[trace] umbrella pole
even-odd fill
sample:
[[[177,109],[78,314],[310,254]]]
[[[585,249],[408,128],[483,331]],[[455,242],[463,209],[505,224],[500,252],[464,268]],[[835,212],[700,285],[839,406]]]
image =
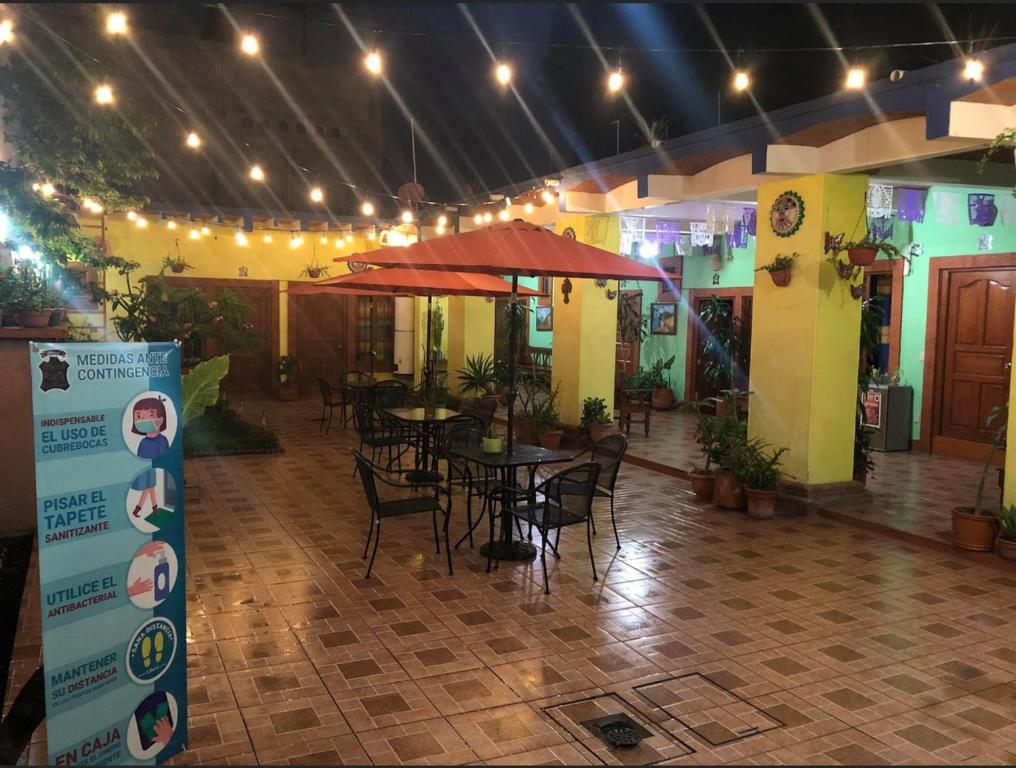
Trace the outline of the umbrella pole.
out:
[[[425,353],[424,382],[425,392],[429,395],[431,394],[432,362],[431,339],[432,329],[431,325],[432,295],[428,293],[427,300],[426,342]]]
[[[518,274],[512,274],[512,291],[509,306],[509,379],[508,383],[509,393],[507,418],[508,422],[508,434],[507,450],[509,454],[513,454],[514,444],[514,414],[516,395],[516,369],[517,322],[516,312],[518,281]]]
[[[373,381],[374,365],[374,340],[373,336],[374,316],[374,296],[369,296],[369,342],[368,346],[369,376]]]

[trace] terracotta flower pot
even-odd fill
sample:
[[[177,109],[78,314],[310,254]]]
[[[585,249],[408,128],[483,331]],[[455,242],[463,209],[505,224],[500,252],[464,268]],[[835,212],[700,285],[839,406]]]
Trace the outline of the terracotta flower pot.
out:
[[[307,269],[308,277],[312,279],[318,279],[321,275],[321,269]]]
[[[727,471],[722,471],[716,474],[713,499],[713,503],[722,508],[740,510],[745,509],[747,502],[745,490],[732,473]]]
[[[564,431],[556,429],[543,432],[539,437],[539,442],[540,446],[546,449],[553,450],[559,450]]]
[[[955,507],[952,514],[953,544],[958,548],[975,551],[991,551],[994,545],[999,526],[998,522],[994,517],[987,515],[973,514],[973,507]]]
[[[530,421],[516,419],[514,426],[514,438],[517,443],[532,443],[532,435]]]
[[[791,280],[792,270],[788,268],[788,269],[769,271],[770,276],[775,286],[784,287],[788,286]]]
[[[172,262],[170,266],[172,272],[178,274],[183,273],[186,267],[183,263]]]
[[[40,311],[20,310],[20,322],[23,327],[30,328],[40,328],[49,327],[51,315],[51,310]]]
[[[707,502],[711,502],[714,497],[715,476],[711,473],[703,473],[689,472],[689,479],[692,491],[698,499]]]
[[[995,540],[995,552],[1004,559],[1016,561],[1016,540],[1010,539],[1005,539],[1000,536]]]
[[[56,308],[51,310],[49,326],[62,326],[67,320],[67,310],[64,308]]]
[[[774,491],[754,490],[756,489],[746,489],[747,501],[747,511],[749,516],[755,519],[763,520],[772,519],[774,516],[778,493]]]
[[[668,410],[674,405],[674,393],[668,388],[658,388],[653,390],[651,398],[651,403],[654,410]]]
[[[862,247],[848,249],[848,258],[851,264],[858,266],[867,266],[873,264],[876,259],[878,252],[877,248],[869,247]]]
[[[604,437],[617,431],[614,422],[608,422],[610,423],[594,424],[589,424],[588,427],[592,442],[597,442]]]
[[[299,399],[299,386],[294,382],[289,381],[280,383],[278,391],[278,398],[282,401],[295,401]]]

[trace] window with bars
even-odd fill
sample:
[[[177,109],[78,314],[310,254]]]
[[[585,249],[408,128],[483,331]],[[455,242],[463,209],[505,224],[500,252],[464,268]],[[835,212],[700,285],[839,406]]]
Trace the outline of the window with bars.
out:
[[[391,371],[394,349],[394,299],[390,297],[375,297],[374,305],[373,349],[375,353],[374,371]],[[370,299],[366,297],[356,297],[356,349],[357,367],[361,367],[360,362],[366,363],[371,346],[370,311]]]

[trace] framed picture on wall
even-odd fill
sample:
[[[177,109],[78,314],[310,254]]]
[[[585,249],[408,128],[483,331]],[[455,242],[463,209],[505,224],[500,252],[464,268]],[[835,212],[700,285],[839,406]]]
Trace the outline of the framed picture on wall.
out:
[[[536,316],[536,331],[553,331],[553,307],[536,306],[535,310]]]
[[[676,335],[677,331],[677,303],[652,303],[650,309],[650,333],[654,335]]]

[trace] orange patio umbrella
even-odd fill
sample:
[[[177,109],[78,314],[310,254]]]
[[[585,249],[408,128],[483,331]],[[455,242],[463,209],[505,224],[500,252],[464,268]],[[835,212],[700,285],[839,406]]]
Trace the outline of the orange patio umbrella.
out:
[[[671,278],[657,267],[642,263],[552,232],[537,225],[518,220],[467,232],[415,243],[405,247],[394,246],[374,251],[335,258],[337,262],[364,262],[382,267],[508,275],[512,276],[512,306],[516,304],[519,276],[545,276],[629,280],[664,281]],[[515,357],[517,341],[516,322],[510,322],[509,327],[510,373],[509,384],[508,451],[514,448]]]
[[[323,280],[312,284],[294,285],[287,290],[291,294],[306,294],[365,295],[370,297],[371,313],[373,313],[373,297],[387,295],[426,296],[428,303],[426,340],[427,362],[425,370],[425,381],[429,387],[431,370],[430,352],[431,344],[431,306],[433,296],[469,296],[506,297],[514,295],[512,286],[502,278],[487,274],[453,272],[404,268],[366,270]],[[538,296],[539,292],[523,287],[522,296]],[[373,360],[371,355],[371,374]]]

